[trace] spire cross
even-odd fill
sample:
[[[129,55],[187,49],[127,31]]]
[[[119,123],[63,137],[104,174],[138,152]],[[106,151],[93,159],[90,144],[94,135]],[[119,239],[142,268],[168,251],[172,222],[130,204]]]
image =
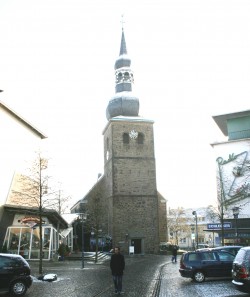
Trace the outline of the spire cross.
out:
[[[122,31],[124,28],[124,22],[125,24],[124,18],[124,14],[122,14],[121,17]]]

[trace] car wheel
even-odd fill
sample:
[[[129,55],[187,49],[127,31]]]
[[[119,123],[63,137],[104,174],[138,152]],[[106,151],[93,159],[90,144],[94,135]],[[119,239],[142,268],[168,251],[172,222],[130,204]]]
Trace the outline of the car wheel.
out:
[[[10,292],[11,296],[22,296],[26,293],[27,289],[27,285],[21,280],[17,280],[13,282],[12,282],[10,286]]]
[[[205,274],[201,271],[196,271],[193,276],[194,281],[200,283],[205,281]]]

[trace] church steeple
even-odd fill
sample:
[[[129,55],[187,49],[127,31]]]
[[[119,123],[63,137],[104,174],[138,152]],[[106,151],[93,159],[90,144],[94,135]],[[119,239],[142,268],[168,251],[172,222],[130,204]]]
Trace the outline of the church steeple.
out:
[[[126,54],[127,54],[126,44],[124,32],[124,30],[122,27],[122,36],[121,41],[120,52],[120,56]]]
[[[114,117],[119,116],[138,116],[139,110],[139,99],[132,94],[132,86],[134,82],[134,78],[133,73],[130,67],[131,61],[127,54],[127,50],[124,31],[122,27],[122,32],[120,50],[119,56],[115,63],[115,84],[116,82],[115,89],[116,93],[114,97],[111,98],[107,107],[106,114],[107,120]]]

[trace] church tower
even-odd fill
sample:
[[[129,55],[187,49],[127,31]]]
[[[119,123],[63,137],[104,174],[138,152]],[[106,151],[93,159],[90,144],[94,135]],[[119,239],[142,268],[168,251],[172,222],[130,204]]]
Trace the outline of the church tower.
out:
[[[127,53],[124,30],[122,30],[120,53],[115,63],[115,94],[109,101],[106,111],[106,115],[108,122],[103,132],[104,140],[104,163],[105,189],[105,195],[108,202],[108,223],[110,232],[113,239],[113,244],[122,246],[125,252],[134,251],[135,254],[154,253],[158,251],[160,241],[164,241],[160,234],[166,233],[166,216],[162,215],[162,209],[161,203],[166,203],[165,199],[157,192],[156,179],[156,171],[154,145],[153,121],[139,116],[139,100],[134,94],[132,89],[134,81],[133,73],[130,67],[131,61]]]

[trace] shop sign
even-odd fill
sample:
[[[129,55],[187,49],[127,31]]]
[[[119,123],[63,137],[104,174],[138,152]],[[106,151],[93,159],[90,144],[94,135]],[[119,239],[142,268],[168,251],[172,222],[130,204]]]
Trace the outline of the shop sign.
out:
[[[207,224],[207,229],[210,230],[221,230],[222,228],[222,224],[220,223],[211,223]],[[223,225],[224,229],[228,229],[232,228],[232,226],[231,222],[224,222]]]
[[[20,220],[21,224],[24,224],[30,227],[31,228],[32,228],[37,225],[40,224],[40,219],[37,217],[30,216],[28,217],[24,217],[24,218]],[[43,220],[42,223],[45,223]]]

